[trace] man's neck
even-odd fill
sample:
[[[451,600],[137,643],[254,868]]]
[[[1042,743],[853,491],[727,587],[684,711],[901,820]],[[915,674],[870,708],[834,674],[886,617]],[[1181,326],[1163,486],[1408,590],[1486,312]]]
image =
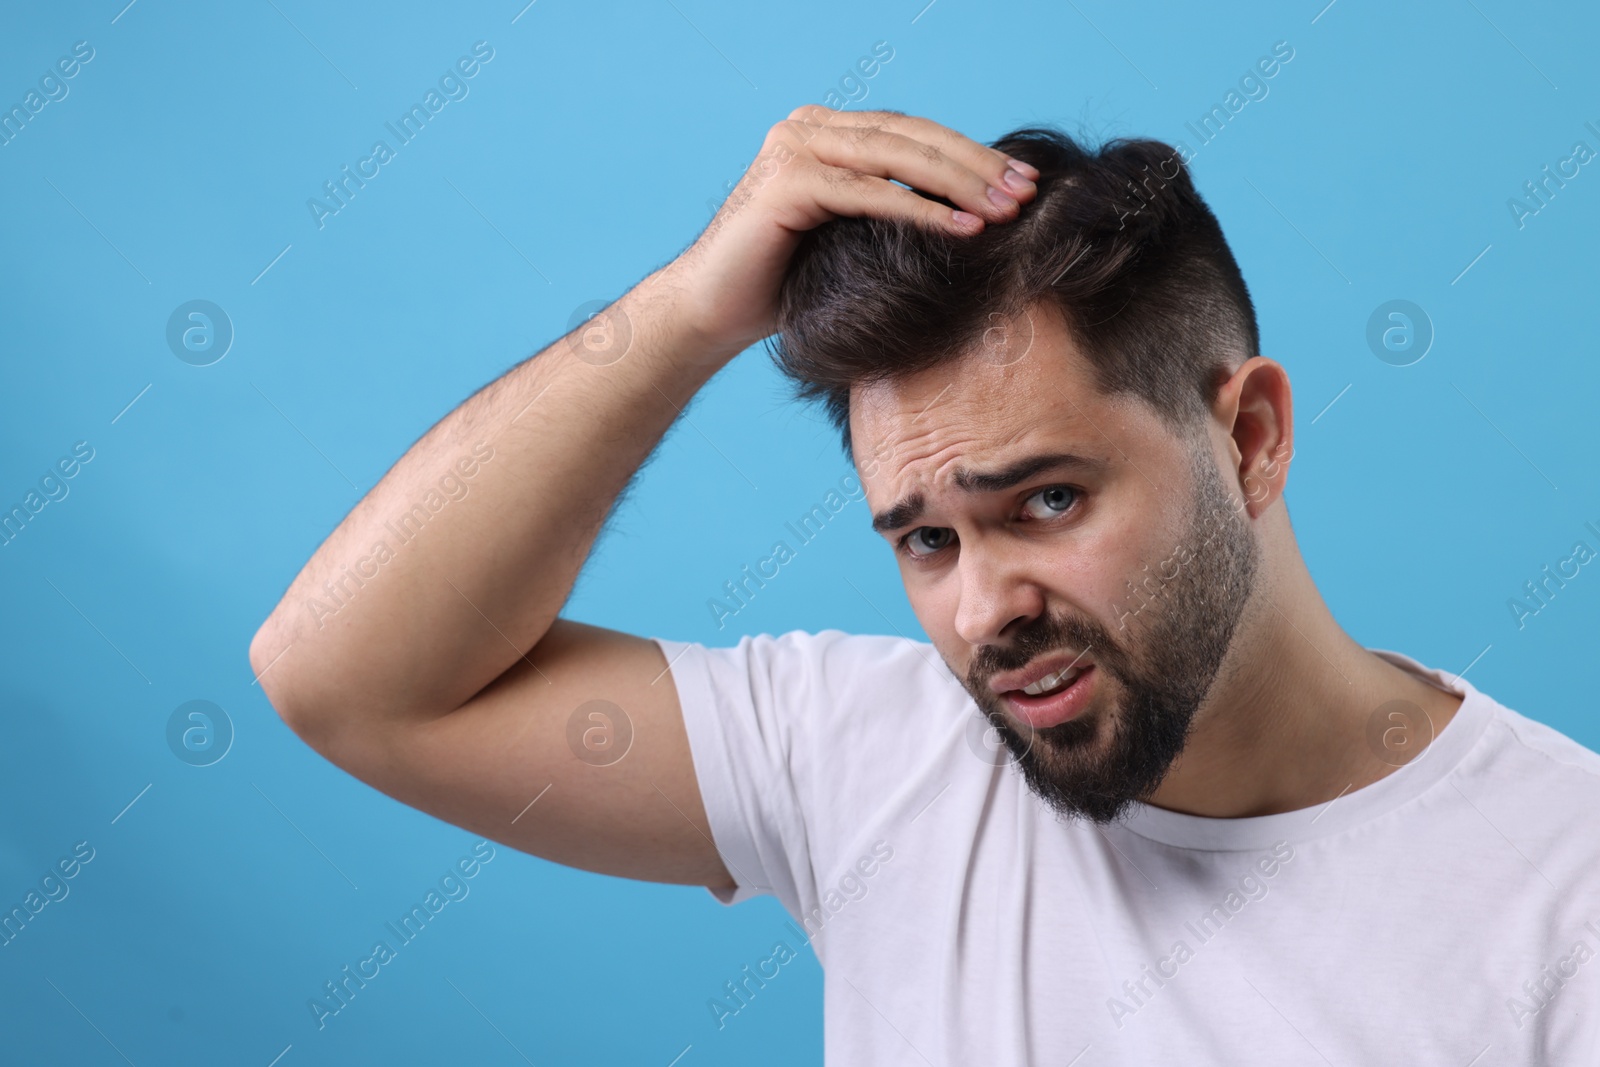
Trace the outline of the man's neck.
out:
[[[1329,612],[1296,549],[1292,549],[1253,594],[1220,674],[1195,719],[1187,746],[1149,803],[1158,807],[1201,816],[1231,818],[1266,815],[1316,806],[1378,780],[1399,769],[1401,757],[1374,747],[1369,740],[1369,723],[1380,705],[1401,699],[1419,707],[1432,725],[1416,731],[1415,744],[1424,745],[1448,725],[1462,701],[1363,648],[1343,631]]]

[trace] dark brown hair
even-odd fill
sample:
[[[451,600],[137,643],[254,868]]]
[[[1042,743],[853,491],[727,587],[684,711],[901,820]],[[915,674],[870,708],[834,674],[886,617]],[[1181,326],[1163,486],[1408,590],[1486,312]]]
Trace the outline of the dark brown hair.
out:
[[[1202,199],[1176,149],[1155,140],[1115,139],[1092,150],[1055,128],[1029,127],[1007,134],[991,146],[1040,170],[1036,197],[1011,223],[990,223],[976,237],[939,232],[899,219],[838,218],[805,234],[781,286],[777,334],[768,341],[780,369],[796,383],[799,399],[820,400],[849,452],[849,387],[922,371],[972,352],[989,329],[1043,300],[1059,308],[1104,394],[1136,394],[1177,427],[1196,426],[1233,367],[1259,352],[1259,332],[1250,295],[1214,215]]]

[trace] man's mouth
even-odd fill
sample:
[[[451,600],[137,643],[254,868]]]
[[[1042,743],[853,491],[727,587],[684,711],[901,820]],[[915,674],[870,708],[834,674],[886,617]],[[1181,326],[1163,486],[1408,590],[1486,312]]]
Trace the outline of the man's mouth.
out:
[[[1050,695],[1063,689],[1088,668],[1087,666],[1072,666],[1051,673],[1020,690],[1030,696]]]
[[[1001,696],[1015,717],[1024,724],[1036,730],[1058,725],[1081,715],[1087,707],[1098,676],[1092,663],[1056,670],[1021,689],[1006,690]]]
[[[1021,669],[997,672],[988,679],[988,686],[996,695],[1016,691],[1031,696],[1043,695],[1060,686],[1071,683],[1078,675],[1094,665],[1089,656],[1090,648],[1075,653],[1066,649],[1054,653],[1039,655]]]

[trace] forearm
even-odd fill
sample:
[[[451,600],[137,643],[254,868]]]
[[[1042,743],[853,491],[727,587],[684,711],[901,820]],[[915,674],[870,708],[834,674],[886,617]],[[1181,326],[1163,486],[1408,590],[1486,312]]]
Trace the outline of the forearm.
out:
[[[255,638],[250,660],[273,704],[299,728],[318,731],[378,720],[419,720],[444,714],[461,705],[535,646],[553,622],[618,495],[696,391],[734,353],[707,351],[675,312],[674,294],[659,271],[617,302],[633,333],[625,354],[614,362],[585,360],[564,337],[468,399],[412,446],[316,551]]]

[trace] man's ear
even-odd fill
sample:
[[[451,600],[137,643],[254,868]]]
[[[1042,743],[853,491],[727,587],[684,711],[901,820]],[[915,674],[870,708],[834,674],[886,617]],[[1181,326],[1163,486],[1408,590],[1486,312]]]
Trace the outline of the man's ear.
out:
[[[1291,388],[1286,370],[1274,360],[1258,356],[1246,360],[1220,387],[1212,408],[1214,418],[1228,432],[1237,485],[1244,498],[1251,519],[1260,516],[1283,492],[1294,450]]]

